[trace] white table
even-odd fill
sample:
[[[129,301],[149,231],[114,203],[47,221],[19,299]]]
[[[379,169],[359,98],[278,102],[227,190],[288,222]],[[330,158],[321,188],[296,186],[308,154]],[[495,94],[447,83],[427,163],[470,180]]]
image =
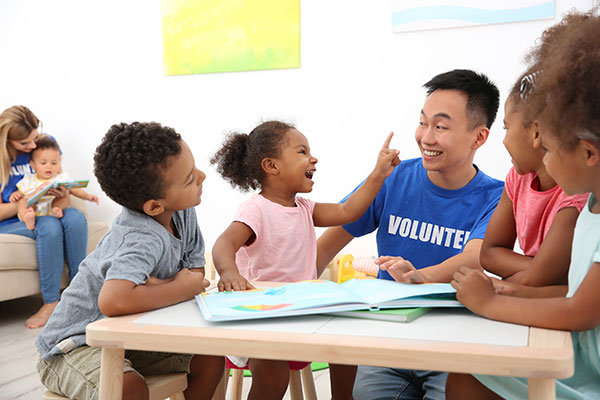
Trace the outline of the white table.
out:
[[[555,399],[554,379],[570,377],[573,373],[573,355],[571,337],[568,332],[526,327],[489,320],[475,315],[464,309],[445,309],[435,310],[408,324],[392,322],[318,315],[223,323],[208,323],[203,320],[195,302],[190,301],[143,314],[103,319],[87,326],[87,341],[90,346],[102,347],[100,399],[120,399],[122,387],[122,366],[125,349],[220,355],[224,354],[273,359],[291,359],[301,361],[319,361],[343,364],[362,365],[513,376],[529,378],[529,399]]]

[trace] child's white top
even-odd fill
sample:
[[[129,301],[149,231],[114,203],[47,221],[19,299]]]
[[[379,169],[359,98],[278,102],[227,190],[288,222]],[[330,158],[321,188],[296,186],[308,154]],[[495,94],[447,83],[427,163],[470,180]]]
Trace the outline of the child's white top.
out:
[[[46,180],[39,179],[35,173],[32,174],[26,174],[17,184],[17,188],[26,195],[33,194],[39,187],[44,187],[53,182],[59,180],[70,180],[69,174],[63,173],[59,174],[53,178]],[[36,216],[44,216],[49,215],[52,208],[52,202],[56,196],[49,195],[45,195],[33,206]]]
[[[556,399],[600,399],[600,325],[593,329],[579,332],[572,332],[575,370],[574,375],[570,378],[556,381]],[[599,268],[593,264],[600,262],[600,214],[591,213],[592,208],[598,200],[591,194],[587,204],[581,212],[576,224],[572,247],[572,258],[569,271],[567,297],[572,297],[591,268]],[[523,378],[477,375],[477,379],[502,397],[512,399],[527,398],[527,381]],[[561,318],[561,314],[554,317]]]
[[[294,282],[304,280],[316,279],[316,258],[317,252],[313,218],[313,213],[315,202],[301,197],[296,197],[296,207],[286,207],[269,200],[260,195],[256,194],[240,205],[234,220],[244,223],[252,229],[256,236],[254,242],[248,246],[242,246],[236,254],[236,263],[240,274],[250,281],[263,281]]]

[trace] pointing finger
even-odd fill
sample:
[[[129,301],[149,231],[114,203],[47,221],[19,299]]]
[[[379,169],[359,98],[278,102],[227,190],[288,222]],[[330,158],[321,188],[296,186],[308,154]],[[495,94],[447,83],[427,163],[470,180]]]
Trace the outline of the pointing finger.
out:
[[[389,149],[389,147],[391,140],[393,136],[393,132],[390,132],[390,133],[384,142],[383,146],[381,147],[384,149]]]

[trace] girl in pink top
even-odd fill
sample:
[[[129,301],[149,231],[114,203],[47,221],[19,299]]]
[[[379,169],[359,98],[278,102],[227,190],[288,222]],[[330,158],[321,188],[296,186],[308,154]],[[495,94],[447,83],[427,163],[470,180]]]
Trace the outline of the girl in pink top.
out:
[[[376,166],[360,188],[343,203],[317,203],[296,195],[311,192],[317,159],[311,155],[307,138],[292,126],[278,121],[268,121],[259,125],[249,134],[231,134],[222,147],[211,160],[221,175],[235,187],[245,191],[258,189],[259,193],[254,195],[241,205],[232,223],[215,242],[212,252],[215,267],[220,277],[218,284],[219,290],[242,290],[254,288],[249,282],[253,280],[291,282],[316,278],[316,241],[314,226],[332,226],[345,224],[356,220],[367,210],[386,178],[400,162],[397,150],[388,149],[392,134],[387,137],[380,151]],[[280,399],[284,396],[289,378],[289,365],[287,361],[252,359],[246,361],[253,378],[248,399]],[[351,398],[352,381],[338,386],[332,381],[332,393],[334,398]],[[235,359],[235,364],[239,366],[240,359]],[[341,397],[336,391],[345,392]]]
[[[503,143],[511,156],[513,165],[506,178],[504,191],[488,225],[480,254],[480,261],[484,269],[501,277],[507,281],[530,286],[558,285],[566,283],[571,253],[571,246],[576,219],[587,200],[588,194],[567,196],[562,189],[547,172],[543,162],[545,150],[541,144],[539,122],[527,116],[524,107],[527,95],[532,88],[527,85],[535,80],[536,73],[524,75],[513,87],[505,103],[504,126],[506,133]],[[523,254],[516,253],[513,249],[517,238]],[[501,289],[507,285],[497,286]]]

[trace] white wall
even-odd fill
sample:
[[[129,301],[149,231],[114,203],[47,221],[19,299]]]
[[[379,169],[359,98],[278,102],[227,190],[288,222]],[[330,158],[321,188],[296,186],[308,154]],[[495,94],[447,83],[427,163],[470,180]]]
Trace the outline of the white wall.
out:
[[[294,69],[164,77],[162,59],[161,7],[160,0],[115,0],[93,1],[69,0],[1,0],[0,8],[0,111],[14,104],[27,104],[43,122],[45,131],[57,137],[64,151],[64,169],[76,178],[93,180],[88,191],[102,195],[100,206],[89,204],[90,219],[110,222],[121,208],[101,193],[92,171],[94,150],[111,124],[124,121],[157,121],[173,127],[182,134],[194,153],[198,167],[207,173],[202,203],[197,210],[208,248],[229,223],[239,203],[249,195],[236,192],[217,175],[207,161],[222,141],[222,133],[233,130],[249,131],[263,119],[278,118],[295,123],[309,140],[314,154],[319,158],[312,199],[323,202],[336,202],[359,183],[371,169],[382,141],[391,129],[397,134],[391,145],[400,149],[402,159],[420,156],[413,138],[424,96],[421,85],[435,75],[456,68],[469,68],[488,74],[499,86],[503,98],[523,68],[522,57],[544,29],[556,21],[549,20],[407,33],[391,33],[389,1],[385,0],[303,0],[301,6],[301,68]],[[496,178],[503,179],[511,162],[502,144],[502,108],[487,144],[477,153],[476,162],[481,169]],[[352,242],[348,250],[361,254],[376,254],[374,238],[369,236]],[[556,0],[557,16],[573,7],[584,10],[592,6],[593,0]]]

